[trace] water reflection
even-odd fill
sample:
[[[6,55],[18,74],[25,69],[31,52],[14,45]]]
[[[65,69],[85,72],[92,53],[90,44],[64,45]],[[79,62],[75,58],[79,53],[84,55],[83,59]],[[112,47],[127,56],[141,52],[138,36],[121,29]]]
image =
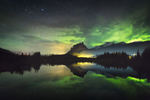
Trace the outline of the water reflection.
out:
[[[132,77],[123,78],[118,76],[110,78],[107,78],[107,75],[98,73],[95,71],[97,70],[102,72],[108,70],[104,68],[106,67],[95,65],[97,64],[89,64],[88,66],[86,62],[87,69],[83,64],[78,63],[76,64],[68,64],[68,66],[64,65],[58,65],[52,66],[48,64],[49,65],[42,65],[39,67],[38,74],[36,68],[34,69],[35,66],[31,68],[30,72],[26,70],[28,72],[24,72],[23,76],[16,74],[11,75],[10,73],[1,73],[0,78],[0,97],[5,99],[2,100],[9,100],[13,98],[13,99],[18,100],[28,100],[32,99],[37,100],[46,99],[44,100],[51,99],[69,99],[76,100],[80,99],[93,100],[100,100],[98,99],[106,100],[110,100],[108,99],[115,100],[148,100],[149,98],[150,88],[150,84],[146,82],[146,79],[142,79],[140,80],[136,78]],[[86,74],[84,74],[84,78],[80,78],[79,76],[73,74],[78,73],[84,73],[82,72],[86,72]],[[132,68],[127,67],[129,68],[125,69],[128,71],[132,70],[133,72]],[[118,70],[114,68],[113,68],[108,69],[111,70]],[[120,69],[119,70],[123,72],[126,70]],[[106,73],[110,72],[108,71],[109,72],[104,72]],[[83,66],[78,66],[81,65]]]
[[[99,65],[92,63],[85,63],[85,64],[80,62],[79,63],[73,64],[69,66],[68,67],[73,70],[74,69],[78,70],[76,73],[80,71],[80,73],[82,69],[82,73],[84,71],[88,72],[86,71],[92,71],[98,74],[102,74],[106,76],[107,77],[113,77],[115,78],[117,76],[125,78],[129,76],[135,77],[138,78],[138,74],[130,67],[129,66],[126,68],[122,67],[124,68],[120,67],[119,68],[117,67],[107,67],[100,65]],[[71,71],[74,72],[76,71]]]
[[[114,67],[116,66],[110,66],[100,65],[95,63],[85,62],[79,62],[75,63],[67,63],[64,65],[58,64],[59,66],[63,66],[68,67],[73,74],[78,76],[80,77],[84,77],[88,71],[91,71],[95,73],[105,75],[107,77],[113,77],[113,78],[117,77],[128,78],[126,77],[130,76],[135,78],[144,79],[146,78],[149,82],[150,78],[150,70],[148,68],[150,67],[143,67],[142,65],[132,66],[120,66]],[[6,72],[10,72],[12,75],[13,73],[22,75],[26,72],[31,72],[33,69],[35,72],[37,74],[41,67],[41,65],[44,65],[52,67],[52,66],[56,66],[56,63],[55,65],[48,63],[43,64],[39,63],[33,63],[26,65],[28,64],[19,64],[13,63],[15,64],[4,64],[0,66],[0,73]],[[54,69],[53,74],[55,74],[59,73],[61,75],[66,74],[66,69],[62,70],[63,69],[59,70],[55,70]]]

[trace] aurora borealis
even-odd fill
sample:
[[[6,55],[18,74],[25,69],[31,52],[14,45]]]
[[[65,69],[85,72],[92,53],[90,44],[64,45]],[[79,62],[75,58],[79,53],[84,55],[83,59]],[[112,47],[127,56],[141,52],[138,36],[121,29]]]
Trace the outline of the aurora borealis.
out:
[[[88,0],[77,0],[73,1],[67,0],[31,0],[33,1],[27,0],[1,0],[0,3],[0,47],[13,51],[32,52],[39,51],[43,54],[63,54],[70,50],[73,45],[80,42],[84,42],[87,47],[90,48],[99,45],[103,44],[106,42],[113,42],[117,43],[120,42],[124,42],[129,43],[137,41],[146,41],[150,40],[150,1],[148,0]]]

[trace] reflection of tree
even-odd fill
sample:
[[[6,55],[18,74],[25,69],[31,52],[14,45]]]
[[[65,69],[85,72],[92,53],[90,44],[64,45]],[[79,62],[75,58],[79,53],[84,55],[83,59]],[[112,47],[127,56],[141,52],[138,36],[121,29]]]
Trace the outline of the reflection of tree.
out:
[[[5,72],[10,72],[12,75],[14,73],[22,75],[25,73],[23,72],[29,71],[30,73],[31,69],[31,66],[29,65],[18,63],[12,64],[4,63],[6,64],[1,64],[0,69],[0,73]]]
[[[35,62],[37,63],[32,63],[31,65],[34,69],[36,73],[37,73],[40,68],[41,64],[40,62]]]
[[[138,64],[129,66],[132,67],[134,71],[136,71],[138,74],[139,78],[147,78],[149,83],[150,79],[150,65],[149,65],[142,63],[138,65],[136,65]]]
[[[38,72],[39,68],[40,70],[41,63],[36,62],[38,63],[24,64],[23,65],[21,61],[21,63],[7,64],[9,63],[1,64],[0,65],[0,73],[5,72],[10,72],[12,75],[14,73],[22,75],[25,73],[23,72],[29,71],[29,73],[32,69],[32,68],[36,71],[34,72]]]

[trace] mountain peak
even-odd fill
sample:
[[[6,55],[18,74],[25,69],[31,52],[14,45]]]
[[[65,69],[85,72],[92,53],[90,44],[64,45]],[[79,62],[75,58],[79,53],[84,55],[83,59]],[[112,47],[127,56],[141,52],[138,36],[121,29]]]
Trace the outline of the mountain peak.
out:
[[[113,45],[115,43],[113,42],[107,42],[104,44],[102,45],[108,46],[109,45]]]
[[[116,43],[116,45],[123,45],[127,43],[124,42],[118,42],[120,43]]]
[[[106,43],[99,46],[95,46],[95,47],[91,49],[97,49],[95,50],[102,48],[110,46],[114,46],[123,45],[127,44],[124,42],[120,42],[115,44],[114,42],[106,42]]]
[[[83,50],[87,50],[88,49],[84,44],[82,41],[81,43],[75,44],[71,49],[68,53],[67,51],[67,54],[79,53],[80,52]]]

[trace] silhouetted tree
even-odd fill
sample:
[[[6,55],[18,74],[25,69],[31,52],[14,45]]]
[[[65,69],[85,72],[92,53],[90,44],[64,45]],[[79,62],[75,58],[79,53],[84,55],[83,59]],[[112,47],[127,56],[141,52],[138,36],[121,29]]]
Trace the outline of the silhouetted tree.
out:
[[[148,47],[150,46],[146,47],[142,54],[142,60],[145,61],[150,61],[150,47]]]
[[[139,51],[138,49],[137,51],[137,55],[136,56],[138,60],[141,58]]]

